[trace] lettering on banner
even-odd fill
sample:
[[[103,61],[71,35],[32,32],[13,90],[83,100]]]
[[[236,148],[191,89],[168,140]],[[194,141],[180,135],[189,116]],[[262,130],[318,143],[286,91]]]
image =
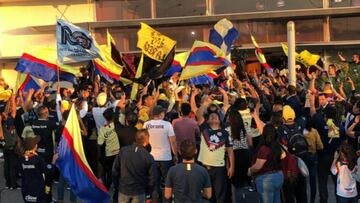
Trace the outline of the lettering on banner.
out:
[[[162,35],[154,31],[152,31],[150,36],[152,38],[145,42],[144,47],[144,51],[149,55],[150,55],[158,60],[161,60],[166,57],[165,56],[163,52],[163,50],[165,46],[165,36]]]

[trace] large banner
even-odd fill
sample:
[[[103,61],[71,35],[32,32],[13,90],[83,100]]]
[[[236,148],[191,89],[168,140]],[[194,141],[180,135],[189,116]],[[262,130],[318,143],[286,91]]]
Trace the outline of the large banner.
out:
[[[57,22],[56,33],[57,41],[57,45],[58,59],[60,63],[69,62],[78,62],[90,60],[97,58],[101,58],[98,47],[96,42],[88,31],[72,24],[63,20],[59,19]]]
[[[138,36],[138,40],[137,47],[140,48],[145,55],[157,61],[162,62],[165,58],[170,52],[176,44],[176,41],[175,41],[168,37],[155,30],[148,25],[144,23],[141,23],[141,28],[138,32],[137,34]]]

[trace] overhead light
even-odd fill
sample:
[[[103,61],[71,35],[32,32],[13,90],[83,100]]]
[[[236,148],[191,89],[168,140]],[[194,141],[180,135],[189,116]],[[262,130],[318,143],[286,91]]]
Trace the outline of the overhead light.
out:
[[[264,10],[265,9],[265,5],[263,3],[259,2],[257,2],[256,5],[256,9],[259,10]]]
[[[277,3],[277,7],[284,7],[285,5],[285,1],[283,0],[278,0]]]
[[[197,33],[195,31],[191,31],[191,35],[193,36]]]
[[[334,0],[335,3],[341,3],[343,1],[341,0]]]

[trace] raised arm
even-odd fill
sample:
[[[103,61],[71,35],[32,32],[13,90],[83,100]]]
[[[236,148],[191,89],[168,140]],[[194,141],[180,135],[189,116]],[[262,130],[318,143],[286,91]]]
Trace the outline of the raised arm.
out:
[[[195,97],[200,93],[199,89],[197,89],[197,88],[193,86],[192,89],[191,97],[190,98],[190,102],[191,108],[193,112],[197,112],[198,110],[197,106],[196,105]]]
[[[16,97],[14,93],[13,92],[10,98],[10,104],[11,108],[10,106],[11,110],[10,108],[11,113],[11,117],[14,118],[16,117],[17,110],[16,105],[16,101],[15,99]]]
[[[339,58],[342,62],[346,62],[346,58],[343,56],[342,55],[339,51],[338,56]]]
[[[219,90],[223,96],[223,101],[225,113],[227,111],[230,106],[229,103],[229,99],[227,93],[223,88],[219,88]]]
[[[207,106],[210,102],[212,100],[211,96],[207,96],[207,97],[202,103],[200,107],[197,111],[196,113],[198,124],[200,125],[205,121],[204,114],[205,110]]]

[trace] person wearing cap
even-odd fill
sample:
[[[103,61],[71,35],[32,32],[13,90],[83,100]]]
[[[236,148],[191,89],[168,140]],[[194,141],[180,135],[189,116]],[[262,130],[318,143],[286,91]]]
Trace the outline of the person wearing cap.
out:
[[[153,118],[150,120],[144,123],[144,128],[147,129],[150,135],[151,154],[154,158],[155,162],[155,166],[157,175],[157,179],[154,191],[152,197],[154,202],[163,202],[162,190],[166,177],[169,168],[174,164],[173,159],[176,163],[177,159],[177,150],[176,139],[173,127],[170,122],[163,120],[165,116],[165,109],[158,105],[153,108],[152,112]]]
[[[103,115],[104,111],[108,108],[106,108],[107,100],[107,94],[104,92],[100,92],[102,93],[99,93],[96,99],[97,107],[93,107],[92,109],[92,113],[94,118],[97,130],[99,133],[99,129],[105,125],[106,124],[106,120]]]
[[[44,176],[52,169],[47,168],[47,164],[42,157],[38,155],[37,151],[38,145],[41,139],[40,136],[30,136],[24,139],[23,144],[25,152],[20,159],[20,170],[22,182],[22,194],[24,202],[28,203],[29,202],[45,203],[49,202],[46,192],[45,180]],[[52,159],[52,163],[54,164],[57,156],[55,155]]]
[[[280,142],[284,147],[288,149],[289,152],[303,159],[307,157],[309,152],[308,151],[308,145],[306,140],[303,134],[303,129],[295,122],[296,118],[296,112],[288,105],[283,106],[283,124],[278,127],[278,131],[280,136]],[[284,198],[286,202],[294,202],[296,199],[296,202],[302,202],[307,203],[307,182],[305,177],[299,174],[295,182],[293,183],[289,182],[285,182],[283,186]]]

